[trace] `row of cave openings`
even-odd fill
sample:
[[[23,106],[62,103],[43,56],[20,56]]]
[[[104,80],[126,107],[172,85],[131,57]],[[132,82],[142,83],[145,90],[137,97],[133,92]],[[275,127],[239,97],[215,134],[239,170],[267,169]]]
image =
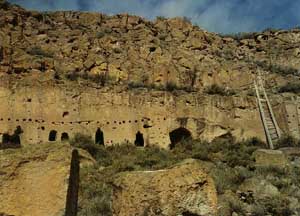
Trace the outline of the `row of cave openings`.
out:
[[[169,133],[170,141],[171,141],[170,148],[171,149],[173,149],[177,143],[181,142],[183,140],[189,139],[193,136],[191,136],[191,132],[185,128],[181,127],[177,129],[176,129]],[[95,134],[95,143],[100,145],[104,145],[104,135],[103,131],[99,128],[98,128]],[[145,145],[144,137],[142,133],[139,131],[137,131],[135,139],[134,144],[139,147],[144,147]],[[57,137],[57,131],[53,130],[51,130],[49,134],[49,138],[48,139],[50,142],[55,141],[56,141]],[[65,132],[61,134],[61,141],[64,141],[69,140],[69,136],[68,133]]]
[[[192,137],[190,131],[185,128],[181,127],[177,129],[176,129],[169,133],[170,141],[171,141],[170,148],[171,149],[173,149],[177,143],[181,142],[183,140],[189,139]],[[5,134],[3,134],[2,139],[2,144],[8,144],[21,145],[20,133],[24,133],[23,132],[20,126],[18,126],[15,131],[13,135]],[[100,145],[104,145],[104,135],[103,131],[99,128],[98,128],[95,134],[95,143]],[[145,143],[143,134],[139,131],[136,134],[136,136],[134,144],[139,147],[144,147]],[[53,142],[57,140],[57,138],[58,132],[55,130],[51,130],[49,133],[48,141]],[[61,135],[61,141],[68,141],[69,137],[68,133],[64,132]]]
[[[100,145],[104,145],[104,135],[103,131],[99,128],[98,128],[95,134],[95,143]],[[145,144],[143,135],[139,130],[136,134],[136,138],[134,143],[135,143],[136,146],[141,146],[141,148]],[[51,130],[49,134],[48,141],[53,142],[57,140],[57,131],[55,130]],[[68,133],[64,132],[61,135],[61,141],[65,141],[69,140],[69,136]]]

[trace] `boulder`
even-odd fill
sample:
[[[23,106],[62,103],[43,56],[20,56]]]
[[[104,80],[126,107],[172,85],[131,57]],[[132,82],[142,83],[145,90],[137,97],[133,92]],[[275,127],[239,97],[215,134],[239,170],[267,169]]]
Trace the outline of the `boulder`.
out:
[[[187,160],[169,169],[155,171],[127,172],[119,174],[113,182],[113,215],[123,216],[134,215],[163,215],[167,216],[174,215],[204,215],[208,216],[212,215],[216,215],[217,209],[217,196],[215,186],[213,181],[204,170],[201,164],[195,160]]]
[[[280,193],[277,187],[276,187],[267,181],[265,180],[261,180],[254,177],[254,178],[247,179],[242,183],[244,184],[240,185],[239,190],[242,192],[253,192],[253,195],[255,199],[266,197],[273,197],[279,195],[280,195]]]
[[[279,150],[257,149],[253,154],[254,157],[256,162],[256,166],[271,166],[284,167],[288,165],[289,163],[287,158],[283,152]]]
[[[64,215],[66,204],[72,153],[71,146],[60,143],[55,144],[51,143],[46,145],[36,145],[29,147],[13,150],[0,150],[0,216],[2,211],[4,215],[25,216],[51,216]],[[74,202],[73,198],[78,199],[71,194],[67,197]],[[76,175],[79,173],[73,173]]]

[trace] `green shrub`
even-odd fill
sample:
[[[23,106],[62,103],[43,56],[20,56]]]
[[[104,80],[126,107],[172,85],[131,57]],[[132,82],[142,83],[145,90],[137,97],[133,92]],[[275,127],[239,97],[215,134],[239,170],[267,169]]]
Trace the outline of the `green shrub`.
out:
[[[258,175],[263,176],[267,176],[269,175],[279,177],[283,177],[287,175],[289,175],[289,173],[287,169],[288,168],[283,168],[276,166],[260,166],[256,168],[255,173]]]
[[[284,135],[277,141],[276,146],[276,148],[292,147],[298,147],[299,145],[299,141],[292,136],[290,135]]]
[[[250,215],[257,216],[265,216],[266,214],[266,212],[264,206],[263,206],[259,204],[254,204],[256,205],[251,206],[251,212],[252,214]]]
[[[252,138],[250,138],[246,140],[243,142],[246,146],[251,147],[265,148],[267,147],[266,143],[259,139],[260,138],[254,137]]]
[[[69,81],[74,81],[78,80],[79,76],[80,77],[79,73],[78,73],[74,71],[69,73],[68,73],[65,75],[66,79],[71,80]],[[57,79],[59,76],[58,72],[56,75]]]
[[[166,83],[166,90],[169,91],[173,91],[179,89],[180,89],[177,85],[176,83],[169,81]]]
[[[157,16],[156,19],[162,21],[166,20],[167,19],[163,16]]]
[[[111,200],[112,190],[111,186],[103,181],[104,176],[94,168],[88,167],[83,167],[80,172],[80,178],[81,178],[79,190],[79,195],[82,199],[79,199],[78,216],[112,216],[111,204]]]
[[[68,73],[65,76],[65,78],[71,81],[75,81],[81,78],[85,80],[89,80],[93,82],[102,86],[105,86],[112,78],[105,73],[97,74],[89,74],[85,73],[81,74],[75,71]]]
[[[88,79],[96,83],[102,85],[100,86],[104,86],[107,82],[109,78],[105,73],[101,73],[101,74],[90,75],[89,74]]]
[[[279,93],[290,92],[297,94],[299,94],[300,92],[300,84],[299,82],[295,83],[295,82],[293,83],[289,83],[285,85],[280,87],[278,90]]]
[[[212,84],[212,85],[206,88],[204,92],[211,95],[216,95],[227,96],[234,95],[235,93],[234,91],[229,89],[225,89],[225,88],[216,84]]]
[[[27,52],[28,54],[36,56],[44,57],[53,58],[53,54],[51,53],[46,52],[39,47],[34,47],[27,50]]]
[[[91,137],[89,136],[78,133],[76,134],[75,134],[74,138],[70,140],[70,144],[75,147],[80,148],[81,148],[87,151],[94,157],[98,156],[97,155],[98,149],[99,151],[99,146],[95,144]]]
[[[240,33],[229,34],[221,35],[221,37],[228,37],[232,38],[236,40],[250,39],[254,39],[257,35],[257,33],[249,32],[238,32]]]
[[[147,88],[148,87],[145,83],[141,82],[132,82],[134,81],[128,83],[128,87],[129,89],[142,88]]]
[[[216,186],[217,192],[219,195],[224,194],[226,190],[236,190],[237,186],[239,186],[234,183],[235,181],[234,179],[235,177],[232,171],[234,170],[230,168],[229,168],[224,164],[218,164],[217,167],[210,171],[212,172],[210,173],[214,180]]]
[[[298,72],[299,71],[295,68],[287,66],[281,65],[276,64],[265,61],[260,61],[256,60],[252,62],[250,61],[246,61],[252,63],[253,63],[264,70],[284,75],[290,75],[288,74],[296,75]]]
[[[293,215],[293,212],[289,207],[290,202],[287,197],[280,195],[279,196],[271,197],[267,197],[259,201],[264,207],[268,213],[269,214],[273,216],[289,216]]]
[[[229,208],[230,208],[232,213],[234,213],[234,212],[238,214],[239,215],[245,215],[245,211],[243,205],[243,204],[240,200],[236,199],[230,199],[228,200]]]
[[[100,39],[104,37],[105,36],[105,32],[97,32],[96,34],[96,38]]]

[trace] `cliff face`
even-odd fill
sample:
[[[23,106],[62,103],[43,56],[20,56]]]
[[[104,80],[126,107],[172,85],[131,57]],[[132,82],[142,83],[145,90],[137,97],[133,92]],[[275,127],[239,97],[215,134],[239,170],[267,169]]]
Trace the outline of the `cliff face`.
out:
[[[166,148],[170,143],[169,133],[179,128],[186,128],[193,138],[211,139],[231,133],[240,139],[255,136],[265,138],[256,106],[255,97],[251,96],[252,85],[258,69],[266,74],[267,87],[282,85],[293,79],[300,67],[299,50],[300,30],[256,33],[240,39],[225,37],[204,31],[181,18],[167,19],[161,18],[151,22],[135,16],[124,15],[108,16],[97,13],[65,12],[42,13],[31,11],[0,1],[0,102],[6,106],[0,106],[1,116],[0,133],[12,133],[17,126],[21,126],[24,132],[21,136],[22,143],[36,143],[50,140],[50,131],[56,131],[55,139],[61,139],[67,133],[68,137],[79,131],[94,136],[98,128],[104,134],[103,143],[107,144],[136,141],[138,132],[142,133],[144,145],[156,144]],[[214,84],[220,85],[227,96],[207,95],[204,90]],[[286,130],[287,124],[285,115],[278,113],[278,118],[282,120],[281,129]],[[284,109],[279,103],[278,110]],[[233,96],[227,92],[236,92]]]
[[[47,73],[55,71],[59,77],[74,73],[81,76],[106,73],[108,80],[111,84],[122,84],[126,85],[131,82],[147,85],[164,85],[168,82],[173,82],[182,87],[193,87],[197,89],[216,83],[231,87],[240,87],[251,82],[251,74],[256,72],[256,68],[266,69],[270,65],[279,67],[283,70],[289,68],[291,73],[296,73],[300,67],[299,54],[300,30],[274,32],[270,31],[249,35],[244,39],[238,40],[227,37],[222,37],[202,30],[196,26],[192,26],[188,21],[179,18],[171,19],[158,19],[154,22],[150,22],[139,17],[125,15],[108,16],[97,13],[65,12],[42,13],[26,11],[21,8],[1,3],[0,34],[0,48],[1,72],[16,74],[29,73],[34,71]]]

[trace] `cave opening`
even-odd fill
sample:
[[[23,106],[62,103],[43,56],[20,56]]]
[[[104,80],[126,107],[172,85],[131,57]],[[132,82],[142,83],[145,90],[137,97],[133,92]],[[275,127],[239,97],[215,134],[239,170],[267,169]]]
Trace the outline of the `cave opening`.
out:
[[[104,145],[104,135],[103,131],[99,128],[98,128],[95,135],[95,143],[100,145]]]
[[[21,126],[17,126],[13,134],[11,135],[7,133],[4,133],[2,136],[2,147],[5,148],[17,148],[21,147],[21,140],[20,136],[23,132]]]
[[[64,132],[65,133],[62,133],[61,137],[61,141],[68,141],[69,140],[69,136],[68,133]]]
[[[139,130],[136,134],[136,138],[134,144],[135,142],[135,145],[139,147],[143,147],[144,145],[144,140],[143,135]]]
[[[52,141],[56,141],[57,133],[57,131],[55,130],[51,130],[49,134],[49,136],[48,140],[52,142]]]
[[[179,128],[178,128],[170,132],[169,135],[171,143],[170,145],[170,149],[173,149],[177,143],[178,143],[184,140],[190,139],[192,138],[191,133],[191,132],[185,128],[181,127]]]

